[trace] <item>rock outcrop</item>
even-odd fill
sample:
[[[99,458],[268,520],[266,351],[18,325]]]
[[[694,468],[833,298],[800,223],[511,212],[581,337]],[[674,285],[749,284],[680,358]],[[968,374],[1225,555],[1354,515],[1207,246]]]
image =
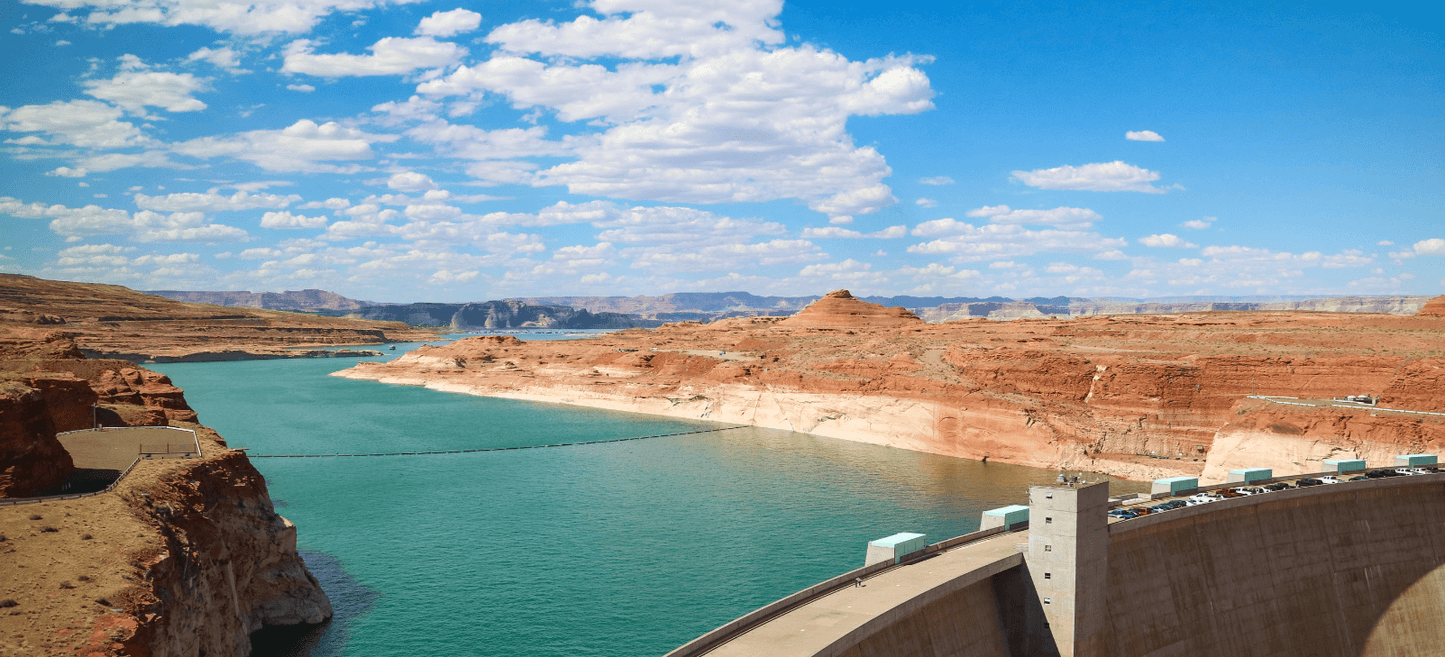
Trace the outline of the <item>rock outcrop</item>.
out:
[[[137,574],[146,584],[125,595],[124,612],[140,620],[131,634],[116,641],[124,647],[117,654],[149,654],[156,657],[206,655],[249,655],[251,633],[269,625],[317,624],[332,616],[331,603],[296,551],[296,526],[275,513],[261,476],[240,452],[228,451],[160,478],[153,485],[120,491],[140,519],[152,529],[160,544],[137,561]]]
[[[322,622],[332,614],[330,603],[296,551],[296,527],[275,513],[262,477],[241,452],[228,449],[220,437],[198,424],[181,391],[167,377],[123,361],[85,359],[70,341],[54,335],[28,341],[13,333],[0,335],[0,497],[51,493],[86,456],[84,446],[72,456],[56,439],[55,431],[88,428],[95,419],[108,426],[169,425],[196,430],[204,459],[140,460],[114,490],[97,496],[0,507],[0,597],[16,605],[0,615],[0,654],[183,657],[250,654],[250,633],[264,626]]]
[[[323,346],[380,344],[385,342],[423,340],[435,335],[398,323],[350,319],[287,312],[191,304],[137,292],[120,286],[56,281],[0,273],[0,342],[7,333],[30,345],[41,345],[47,332],[58,330],[60,335],[91,356],[101,358],[120,358],[141,362],[225,360],[330,356],[335,353],[314,348]]]
[[[838,290],[829,293],[797,313],[779,322],[779,326],[794,328],[864,328],[897,327],[924,323],[915,314],[901,307],[886,308],[856,299],[848,290]]]
[[[75,469],[71,457],[56,438],[55,423],[48,412],[45,396],[40,390],[17,381],[0,381],[0,497],[30,497],[58,488]]]
[[[1425,303],[1416,314],[1420,317],[1445,318],[1445,295],[1441,295],[1432,298]]]

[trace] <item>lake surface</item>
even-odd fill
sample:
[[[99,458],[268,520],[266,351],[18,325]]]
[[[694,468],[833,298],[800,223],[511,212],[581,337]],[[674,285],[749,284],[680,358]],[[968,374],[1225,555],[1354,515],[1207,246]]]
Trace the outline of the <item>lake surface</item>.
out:
[[[1055,471],[950,458],[775,430],[743,428],[721,432],[594,445],[465,454],[388,457],[252,459],[267,481],[278,511],[299,526],[299,547],[336,607],[336,619],[316,630],[258,636],[255,655],[422,657],[451,655],[631,657],[664,653],[721,624],[788,594],[862,565],[867,542],[901,531],[925,532],[931,542],[973,531],[983,510],[1026,501],[1027,486],[1054,481]],[[204,423],[253,454],[339,453],[452,450],[551,444],[682,432],[729,425],[461,395],[326,376],[356,358],[150,365],[173,378]],[[1116,481],[1113,492],[1145,490],[1148,484]],[[525,340],[576,336],[516,334]]]

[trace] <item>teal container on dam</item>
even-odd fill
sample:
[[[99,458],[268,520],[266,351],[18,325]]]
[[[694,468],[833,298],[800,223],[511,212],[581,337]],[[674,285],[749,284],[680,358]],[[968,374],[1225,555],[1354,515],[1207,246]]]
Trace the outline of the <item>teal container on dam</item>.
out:
[[[1011,505],[984,511],[982,515],[980,529],[988,529],[999,527],[1004,527],[1010,529],[1019,524],[1029,521],[1029,507],[1021,505]]]
[[[1327,460],[1323,461],[1324,467],[1324,471],[1340,474],[1365,470],[1367,466],[1365,460],[1361,459],[1339,459],[1335,460]]]
[[[1408,455],[1399,455],[1395,457],[1395,467],[1421,467],[1435,465],[1437,464],[1437,455],[1433,454],[1412,454]]]
[[[1244,468],[1230,471],[1227,479],[1227,483],[1242,483],[1247,485],[1272,478],[1272,469],[1268,468]]]
[[[1154,480],[1151,489],[1151,495],[1157,495],[1163,493],[1173,496],[1192,491],[1197,490],[1199,486],[1197,477],[1188,477],[1180,476]]]

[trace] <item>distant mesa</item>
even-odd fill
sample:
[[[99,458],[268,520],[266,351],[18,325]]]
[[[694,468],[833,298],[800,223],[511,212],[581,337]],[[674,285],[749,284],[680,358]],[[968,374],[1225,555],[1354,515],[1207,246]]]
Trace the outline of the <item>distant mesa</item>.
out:
[[[257,293],[246,291],[182,291],[164,290],[148,291],[145,293],[188,303],[202,303],[225,306],[300,312],[335,311],[350,311],[378,304],[347,298],[332,292],[316,289],[297,290],[277,293],[267,292]]]
[[[1445,318],[1445,295],[1440,295],[1430,299],[1425,304],[1417,313],[1417,316],[1424,317]]]
[[[784,327],[797,328],[857,328],[896,327],[925,323],[918,316],[902,307],[886,307],[857,299],[847,290],[838,290],[829,293],[777,325]]]

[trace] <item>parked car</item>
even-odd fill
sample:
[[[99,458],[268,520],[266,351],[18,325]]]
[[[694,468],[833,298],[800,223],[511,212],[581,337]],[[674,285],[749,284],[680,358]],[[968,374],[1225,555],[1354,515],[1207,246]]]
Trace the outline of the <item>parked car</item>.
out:
[[[1263,486],[1266,490],[1273,491],[1289,490],[1295,487],[1290,484],[1285,482],[1278,482],[1264,486]]]
[[[1299,479],[1297,483],[1299,487],[1315,486],[1325,484],[1320,479],[1312,478]]]
[[[1320,481],[1325,484],[1331,484],[1340,483],[1336,476],[1331,475],[1328,475],[1320,477]]]
[[[1372,479],[1366,475],[1361,475],[1357,476],[1351,478],[1350,481],[1356,481],[1367,480]]]

